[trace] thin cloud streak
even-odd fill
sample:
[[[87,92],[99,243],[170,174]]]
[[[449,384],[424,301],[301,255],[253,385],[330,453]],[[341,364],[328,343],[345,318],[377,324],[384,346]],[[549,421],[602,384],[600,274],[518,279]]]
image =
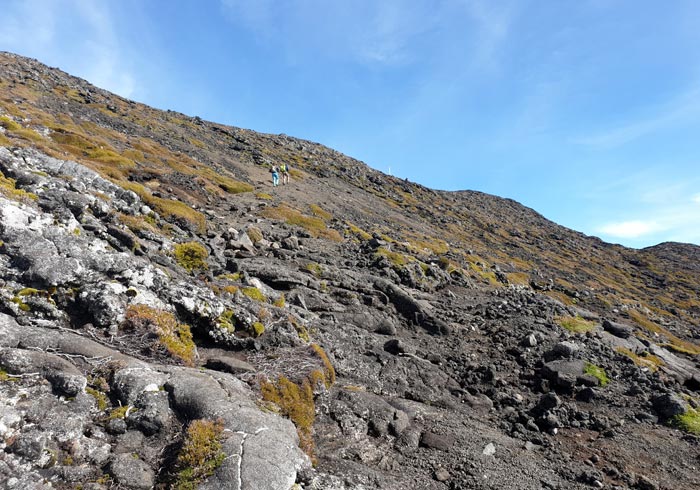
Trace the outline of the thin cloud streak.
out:
[[[619,146],[660,130],[697,120],[700,116],[700,89],[694,88],[663,106],[655,109],[655,113],[647,117],[621,125],[600,133],[573,139],[571,143],[604,149]]]

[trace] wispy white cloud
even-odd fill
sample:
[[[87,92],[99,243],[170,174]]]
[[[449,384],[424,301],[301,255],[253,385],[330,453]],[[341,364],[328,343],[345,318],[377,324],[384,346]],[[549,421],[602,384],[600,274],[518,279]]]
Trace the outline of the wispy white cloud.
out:
[[[695,203],[689,202],[686,197],[684,203],[670,203],[666,206],[651,207],[632,214],[643,215],[644,217],[606,223],[594,230],[606,239],[645,239],[649,243],[656,243],[662,241],[676,241],[700,244],[700,214]]]
[[[632,221],[628,221],[609,223],[599,228],[598,232],[611,237],[620,238],[637,238],[654,233],[660,230],[659,224],[653,221],[646,221],[634,220]]]
[[[692,196],[691,200],[695,203],[700,204],[700,193],[696,194],[697,195]]]
[[[695,82],[691,89],[664,104],[649,109],[646,115],[596,133],[572,139],[573,143],[586,146],[602,148],[609,148],[619,146],[661,130],[690,122],[697,121],[700,116],[700,89]]]

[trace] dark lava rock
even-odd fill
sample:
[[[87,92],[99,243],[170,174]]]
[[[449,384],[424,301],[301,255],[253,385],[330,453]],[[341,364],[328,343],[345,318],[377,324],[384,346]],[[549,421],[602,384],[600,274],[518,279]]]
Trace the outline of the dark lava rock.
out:
[[[633,328],[630,326],[610,321],[606,319],[602,324],[604,330],[618,337],[625,339],[630,337],[633,332]]]
[[[109,466],[109,473],[114,478],[115,482],[128,488],[148,490],[152,488],[155,482],[155,475],[152,469],[145,462],[131,454],[124,453],[115,456]]]
[[[662,417],[667,418],[671,418],[677,415],[680,415],[686,412],[686,404],[679,396],[672,394],[664,394],[653,399],[652,404],[655,411]]]
[[[444,451],[449,451],[452,446],[453,446],[455,441],[454,436],[450,435],[442,435],[431,432],[422,432],[420,440],[420,445],[424,447],[429,448],[436,449]]]

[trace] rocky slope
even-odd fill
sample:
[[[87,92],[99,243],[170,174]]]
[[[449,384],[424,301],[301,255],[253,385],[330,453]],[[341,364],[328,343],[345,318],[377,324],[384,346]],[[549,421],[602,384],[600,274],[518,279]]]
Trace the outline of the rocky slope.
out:
[[[627,249],[563,228],[513,201],[475,192],[440,192],[388,176],[321,145],[281,135],[266,135],[153,109],[119,97],[30,59],[2,52],[0,56],[0,241],[0,484],[7,488],[231,488],[235,489],[692,488],[700,486],[699,401],[700,248],[691,245],[663,244],[643,250]],[[292,166],[292,183],[271,188],[268,166],[284,162]]]

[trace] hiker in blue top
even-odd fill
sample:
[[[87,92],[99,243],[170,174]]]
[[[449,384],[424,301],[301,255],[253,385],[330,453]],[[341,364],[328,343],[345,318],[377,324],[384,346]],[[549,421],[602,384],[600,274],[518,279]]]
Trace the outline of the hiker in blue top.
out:
[[[279,184],[279,169],[277,165],[273,165],[270,171],[272,174],[272,180],[273,186],[278,186]]]
[[[282,172],[282,184],[288,184],[290,175],[289,172],[289,165],[285,163],[282,163],[280,167],[280,171]]]

